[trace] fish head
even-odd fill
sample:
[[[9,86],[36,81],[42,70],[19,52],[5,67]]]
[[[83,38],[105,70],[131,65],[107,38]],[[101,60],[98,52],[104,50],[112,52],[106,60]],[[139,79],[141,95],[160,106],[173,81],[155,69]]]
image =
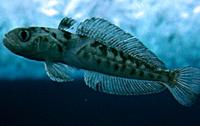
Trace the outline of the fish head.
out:
[[[55,55],[60,56],[56,54],[55,53],[56,48],[55,46],[57,42],[57,39],[54,37],[62,31],[59,31],[58,29],[39,27],[30,27],[26,28],[17,28],[10,31],[6,34],[5,35],[3,41],[4,46],[7,48],[12,52],[16,54],[24,57],[30,59],[39,61],[43,61],[49,59],[47,58],[51,58],[52,55]]]

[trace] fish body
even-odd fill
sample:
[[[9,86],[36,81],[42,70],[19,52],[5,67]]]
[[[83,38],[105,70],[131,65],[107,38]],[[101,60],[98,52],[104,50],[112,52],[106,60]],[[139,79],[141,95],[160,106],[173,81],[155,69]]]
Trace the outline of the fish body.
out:
[[[126,78],[135,79],[146,80],[163,81],[167,81],[172,78],[169,77],[172,71],[170,71],[166,69],[156,68],[155,66],[151,65],[140,59],[132,57],[131,56],[116,49],[108,47],[96,41],[94,41],[89,44],[86,45],[79,49],[76,53],[76,55],[82,64],[87,64],[82,68],[89,70],[96,71],[113,76],[118,76]]]
[[[91,18],[79,23],[70,18],[64,18],[60,23],[58,28],[33,27],[23,28],[18,28],[11,31],[6,34],[4,40],[4,45],[14,53],[30,59],[45,62],[45,68],[49,77],[53,80],[59,82],[74,80],[70,75],[74,70],[76,68],[84,70],[84,80],[88,86],[95,90],[106,93],[120,95],[141,95],[161,92],[166,89],[168,89],[179,103],[186,106],[190,106],[195,100],[200,92],[200,71],[198,68],[188,67],[176,69],[168,69],[160,59],[152,52],[148,49],[135,37],[109,22],[100,18]]]

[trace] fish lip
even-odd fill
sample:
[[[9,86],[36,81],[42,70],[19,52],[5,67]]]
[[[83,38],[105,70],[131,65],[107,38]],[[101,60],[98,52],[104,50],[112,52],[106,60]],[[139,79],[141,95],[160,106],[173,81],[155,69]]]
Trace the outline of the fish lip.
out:
[[[6,33],[3,38],[3,43],[5,47],[6,45],[7,49],[10,44],[8,37],[7,38]]]
[[[3,39],[3,43],[5,47],[7,47],[9,50],[10,46],[14,46],[10,43],[12,43],[12,40],[11,40],[5,35]]]
[[[13,52],[16,52],[16,50],[12,48],[16,48],[16,45],[15,47],[13,40],[8,37],[7,34],[5,34],[3,40],[3,45],[8,49]]]

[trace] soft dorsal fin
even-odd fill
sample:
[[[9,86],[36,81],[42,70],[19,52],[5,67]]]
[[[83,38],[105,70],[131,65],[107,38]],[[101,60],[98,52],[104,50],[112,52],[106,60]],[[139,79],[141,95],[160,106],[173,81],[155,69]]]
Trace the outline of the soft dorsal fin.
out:
[[[76,30],[79,24],[80,23],[75,20],[71,18],[66,17],[64,18],[63,18],[59,24],[58,29],[60,30],[67,31],[72,33],[76,33]]]
[[[94,18],[94,17],[90,19],[87,19],[83,22],[81,22],[77,29],[76,33],[82,36],[86,36],[92,38],[109,47],[111,47],[115,48],[136,58],[141,59],[148,63],[158,67],[165,68],[165,66],[163,62],[157,58],[155,54],[146,48],[138,39],[131,35],[132,34],[127,33],[118,27],[111,23],[103,19],[99,18]]]
[[[46,61],[45,64],[45,69],[47,73],[47,74],[51,80],[58,82],[62,82],[71,81],[74,79],[71,77],[74,72],[75,72],[73,68],[72,68],[67,65],[60,63],[55,63],[48,61]]]

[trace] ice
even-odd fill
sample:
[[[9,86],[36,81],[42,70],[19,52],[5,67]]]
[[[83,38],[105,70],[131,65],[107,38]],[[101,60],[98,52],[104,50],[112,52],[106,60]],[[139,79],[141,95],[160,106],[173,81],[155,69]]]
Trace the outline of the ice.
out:
[[[2,44],[3,35],[8,31],[16,27],[33,26],[39,26],[56,27],[61,19],[66,16],[71,17],[80,21],[92,17],[101,17],[110,21],[119,26],[126,31],[131,33],[139,39],[149,48],[159,56],[166,64],[170,68],[180,67],[189,65],[194,66],[200,66],[200,34],[200,4],[199,0],[177,0],[175,1],[141,0],[83,0],[31,0],[27,1],[23,0],[1,0],[0,9],[0,54],[0,79],[24,79],[28,78],[37,79],[46,77],[45,72],[43,67],[43,63],[34,62],[15,55],[8,51]]]

